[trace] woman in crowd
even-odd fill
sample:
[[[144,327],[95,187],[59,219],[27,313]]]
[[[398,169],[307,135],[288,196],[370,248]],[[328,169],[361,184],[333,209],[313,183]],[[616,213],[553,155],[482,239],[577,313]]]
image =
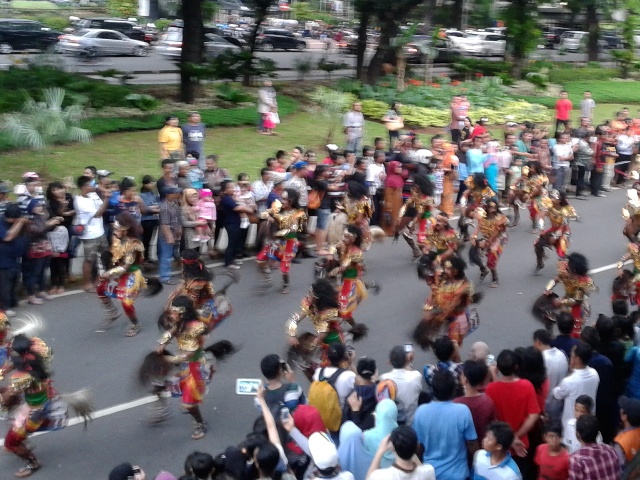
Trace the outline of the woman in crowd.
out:
[[[75,216],[75,212],[73,208],[73,197],[66,190],[65,186],[60,182],[54,181],[49,184],[46,195],[48,203],[48,207],[50,217],[59,217],[63,218],[63,222],[60,226],[66,230],[66,238],[67,248],[63,251],[52,241],[53,254],[51,259],[50,270],[51,288],[48,294],[62,294],[65,290],[65,286],[70,270],[70,263],[69,240],[72,234],[71,229],[72,223]],[[61,235],[57,235],[53,238],[60,238],[64,244],[64,231]],[[54,231],[59,231],[57,226]]]
[[[159,206],[159,198],[155,190],[155,182],[151,175],[145,175],[142,180],[142,184],[140,196],[145,205],[146,209],[145,214],[141,216],[142,236],[142,240],[144,248],[144,257],[147,264],[152,263],[151,256],[151,242],[154,234],[159,224],[158,220]],[[153,256],[157,259],[157,245]]]
[[[197,235],[196,227],[206,226],[207,222],[204,220],[199,220],[198,212],[196,208],[199,200],[199,194],[197,190],[192,188],[188,188],[183,191],[182,205],[181,210],[182,214],[183,240],[185,249],[199,249],[202,243]]]

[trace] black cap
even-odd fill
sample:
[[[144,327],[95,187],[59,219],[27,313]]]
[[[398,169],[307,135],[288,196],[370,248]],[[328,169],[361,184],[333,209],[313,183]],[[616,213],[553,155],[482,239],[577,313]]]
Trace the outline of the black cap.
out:
[[[627,416],[630,424],[635,427],[640,426],[640,399],[625,397],[627,396],[622,396],[619,400],[619,404],[621,409]]]
[[[4,217],[10,219],[14,219],[22,217],[22,212],[18,204],[16,203],[12,203],[8,204],[5,210]]]
[[[109,474],[108,480],[127,480],[135,475],[132,464],[128,462],[125,462],[113,468]]]
[[[374,359],[369,357],[363,357],[358,361],[357,366],[357,372],[359,376],[366,380],[371,380],[376,371],[376,363]]]

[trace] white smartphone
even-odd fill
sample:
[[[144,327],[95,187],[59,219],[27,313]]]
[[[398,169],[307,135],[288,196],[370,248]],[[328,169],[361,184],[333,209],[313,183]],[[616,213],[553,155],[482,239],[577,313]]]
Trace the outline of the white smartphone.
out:
[[[236,394],[241,395],[256,395],[258,391],[261,384],[261,379],[253,379],[241,378],[236,380]]]

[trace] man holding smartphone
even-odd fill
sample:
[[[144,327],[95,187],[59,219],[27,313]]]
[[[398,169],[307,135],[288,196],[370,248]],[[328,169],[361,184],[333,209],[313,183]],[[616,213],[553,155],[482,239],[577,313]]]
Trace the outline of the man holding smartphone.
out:
[[[262,374],[266,378],[265,393],[265,400],[270,409],[279,404],[284,404],[290,412],[293,412],[298,405],[307,403],[306,397],[300,385],[295,382],[294,372],[285,361],[281,360],[277,354],[270,354],[263,358],[260,365]]]
[[[422,376],[420,372],[414,369],[412,363],[415,355],[412,344],[408,343],[403,346],[397,346],[392,349],[390,353],[389,360],[393,368],[391,371],[380,376],[381,380],[391,380],[395,383],[397,388],[396,399],[398,406],[398,418],[397,420],[399,425],[411,425],[416,410],[418,405],[420,395],[423,391]]]

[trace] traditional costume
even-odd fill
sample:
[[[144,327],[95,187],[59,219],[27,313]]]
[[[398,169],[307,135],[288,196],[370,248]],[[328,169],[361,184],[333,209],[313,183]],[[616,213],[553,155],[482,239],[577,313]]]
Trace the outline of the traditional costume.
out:
[[[466,189],[460,201],[461,206],[465,208],[458,222],[458,226],[464,241],[469,240],[469,227],[476,215],[475,210],[484,204],[487,199],[496,196],[496,193],[491,189],[485,176],[483,173],[475,173],[465,180]]]
[[[360,229],[353,225],[348,225],[345,231],[343,241],[336,246],[336,253],[338,266],[331,271],[329,276],[336,276],[341,273],[342,283],[340,288],[339,301],[339,313],[341,318],[352,325],[354,324],[353,314],[360,302],[366,299],[368,295],[366,286],[362,279],[365,268],[364,259],[364,253],[361,248],[362,240],[362,234]]]
[[[569,204],[564,193],[555,190],[551,192],[549,197],[545,198],[541,202],[544,210],[544,214],[550,219],[551,226],[542,232],[539,237],[534,243],[534,247],[537,261],[536,272],[540,271],[544,266],[544,248],[550,248],[555,247],[558,256],[561,260],[566,257],[569,246],[570,234],[569,220],[577,220],[578,216],[576,210]]]
[[[627,203],[622,210],[622,216],[625,221],[625,226],[623,230],[623,235],[627,237],[630,242],[638,243],[638,235],[640,232],[640,200],[638,196],[638,188],[640,188],[640,182],[635,182],[633,187],[627,190]]]
[[[555,307],[561,310],[570,311],[574,319],[574,328],[571,336],[579,339],[583,324],[590,314],[589,299],[589,294],[597,289],[588,273],[588,263],[586,258],[582,255],[578,253],[572,253],[565,258],[559,261],[557,276],[547,284],[545,295],[551,295],[554,287],[561,282],[565,290],[564,297],[554,300]]]
[[[633,286],[627,293],[627,298],[619,297],[621,298],[616,298],[612,297],[612,301],[619,299],[629,300],[634,305],[640,305],[640,246],[635,243],[629,243],[627,247],[628,251],[622,256],[617,264],[618,272],[618,277],[625,277],[623,269],[624,263],[631,258],[633,265],[633,270],[626,283],[628,283]]]
[[[469,308],[473,303],[477,302],[478,298],[474,293],[473,285],[466,277],[464,273],[466,266],[465,262],[458,257],[453,257],[443,263],[444,269],[435,275],[434,281],[431,287],[431,292],[426,301],[423,310],[423,318],[414,331],[414,340],[424,348],[430,346],[439,334],[444,333],[461,345],[465,336],[477,328],[476,312],[472,312]]]
[[[539,168],[537,163],[531,162],[529,167],[523,167],[521,177],[515,180],[511,188],[510,204],[514,211],[514,218],[512,222],[509,226],[513,227],[518,224],[520,216],[520,209],[528,208],[533,230],[538,230],[543,209],[542,205],[542,201],[547,195],[546,187],[548,183],[548,177],[539,172]]]
[[[4,448],[26,461],[26,465],[16,473],[16,477],[28,477],[42,466],[26,442],[29,435],[38,431],[50,431],[64,428],[68,422],[68,403],[53,389],[50,368],[52,354],[50,348],[39,338],[31,338],[21,334],[15,336],[11,343],[11,355],[10,366],[4,369],[5,372],[10,371],[8,388],[0,390],[0,402],[4,408],[14,409],[12,424],[4,440]],[[92,410],[85,393],[79,392],[68,397],[69,402],[87,421]]]
[[[116,218],[113,229],[114,233],[110,250],[103,260],[106,270],[101,276],[101,281],[97,288],[97,293],[103,305],[105,312],[105,322],[97,331],[102,332],[120,316],[111,298],[116,298],[120,300],[124,311],[132,324],[125,335],[131,337],[139,334],[140,326],[134,304],[141,291],[148,285],[141,271],[141,265],[144,260],[144,247],[140,239],[141,226],[127,213],[121,213]],[[162,288],[159,282],[153,281],[154,290],[151,294],[157,294]]]
[[[485,204],[485,208],[476,208],[477,227],[475,232],[472,237],[472,245],[469,252],[469,257],[471,262],[479,266],[481,271],[480,282],[491,272],[492,278],[492,282],[491,287],[496,288],[498,284],[497,263],[507,242],[507,228],[509,221],[507,217],[499,211],[499,201],[497,197],[490,197]],[[486,266],[483,259],[486,256]]]
[[[361,229],[362,233],[362,248],[365,252],[370,248],[372,241],[372,237],[369,225],[373,212],[370,199],[366,195],[366,189],[362,184],[352,181],[347,184],[348,189],[346,197],[342,203],[342,207],[347,216],[347,223],[355,225]]]
[[[435,202],[433,194],[434,189],[433,185],[426,175],[418,174],[414,176],[415,184],[411,191],[411,195],[406,203],[400,211],[400,218],[397,229],[396,238],[401,232],[406,242],[411,248],[413,252],[414,258],[418,258],[423,253],[419,246],[425,243],[427,235],[435,223],[435,221],[432,217],[435,206]]]
[[[270,263],[279,263],[283,281],[282,293],[289,293],[290,283],[289,275],[291,263],[295,257],[298,249],[298,233],[303,231],[307,217],[303,209],[298,207],[298,195],[296,191],[291,189],[286,189],[282,196],[282,201],[276,200],[269,209],[261,214],[263,218],[275,223],[277,229],[271,240],[267,242],[257,256],[258,267],[264,278],[265,287],[271,286],[272,279]]]

